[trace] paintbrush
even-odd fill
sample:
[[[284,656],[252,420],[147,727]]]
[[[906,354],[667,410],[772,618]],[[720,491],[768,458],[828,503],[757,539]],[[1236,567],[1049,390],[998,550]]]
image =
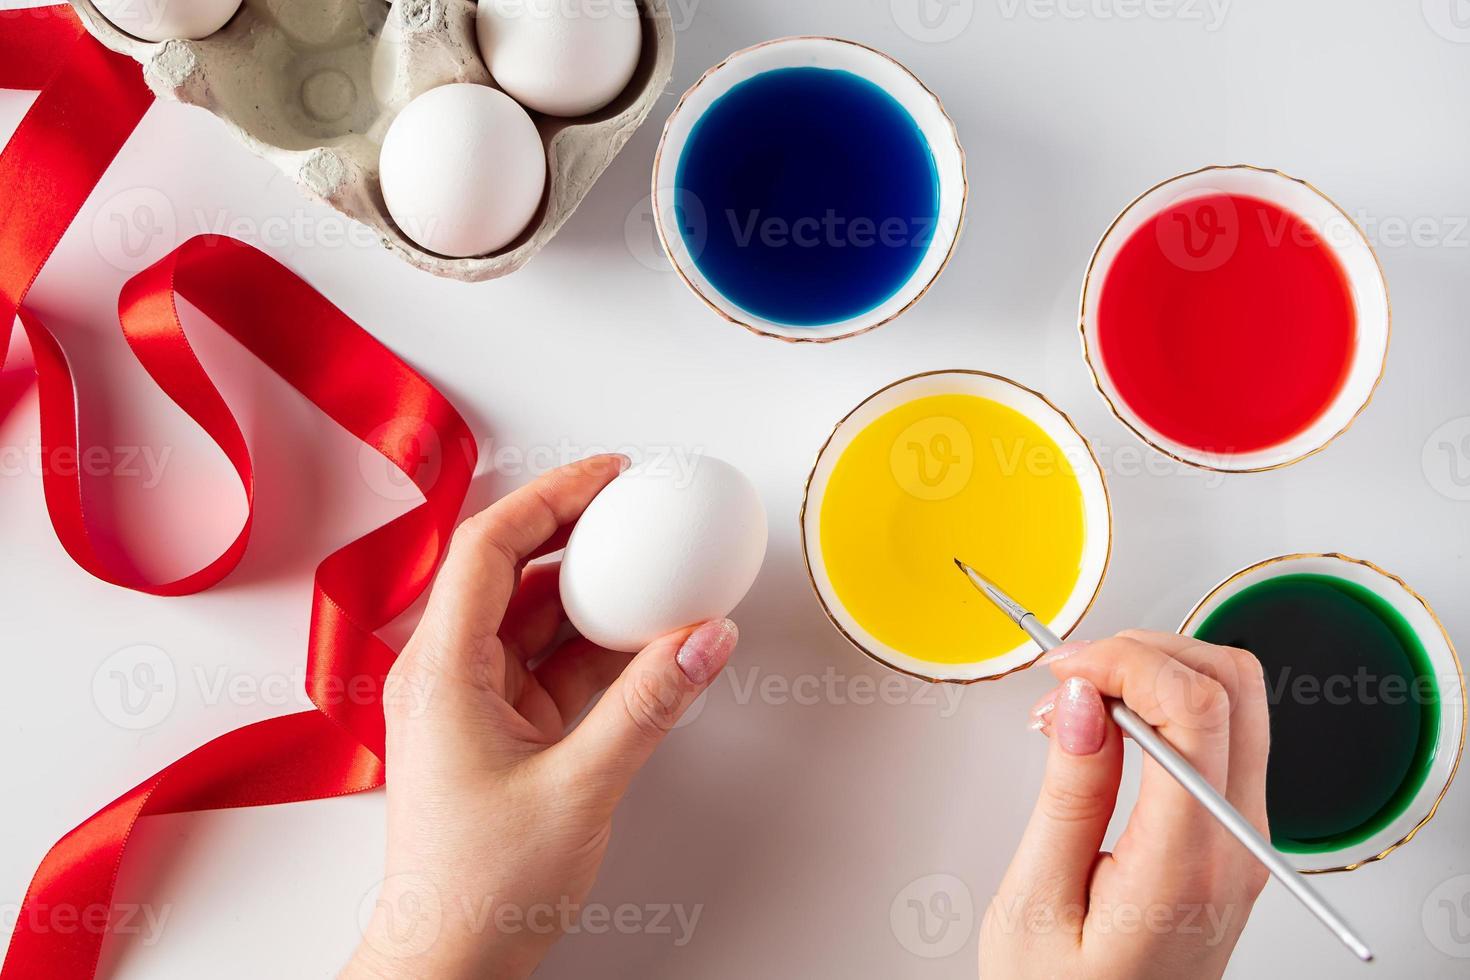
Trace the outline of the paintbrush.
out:
[[[1113,721],[1188,792],[1274,876],[1357,956],[1366,963],[1372,961],[1374,955],[1341,916],[1269,842],[1156,730],[1119,699],[1105,698],[1104,702]],[[997,586],[956,557],[955,564],[967,577],[971,584],[1018,626],[1045,652],[1061,646],[1061,640],[1036,617]]]

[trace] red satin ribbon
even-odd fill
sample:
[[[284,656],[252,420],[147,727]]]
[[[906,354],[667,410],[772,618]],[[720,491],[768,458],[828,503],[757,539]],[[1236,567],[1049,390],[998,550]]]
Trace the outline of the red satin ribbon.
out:
[[[332,418],[401,469],[423,494],[426,502],[327,557],[316,571],[308,651],[307,688],[315,709],[232,730],[197,749],[114,800],[61,839],[43,859],[21,906],[0,979],[93,977],[105,932],[86,928],[59,930],[45,925],[53,911],[111,910],[117,870],[136,819],[151,814],[274,804],[332,797],[378,787],[384,780],[382,685],[396,653],[373,633],[405,610],[427,586],[455,524],[475,466],[475,439],[455,409],[431,385],[303,281],[267,255],[232,238],[197,236],[128,282],[119,299],[119,319],[128,344],[159,387],[214,440],[235,468],[253,513],[253,471],[248,447],[232,414],[191,350],[174,305],[180,296],[191,302]],[[0,367],[17,315],[34,351],[40,407],[44,491],[53,526],[66,550],[82,568],[106,582],[153,595],[182,595],[206,589],[227,575],[243,556],[251,524],[248,514],[234,542],[205,567],[174,581],[158,582],[109,566],[94,548],[75,467],[59,472],[50,464],[78,441],[74,386],[64,353],[42,322],[22,304],[31,284],[94,186],[153,101],[137,64],[92,40],[66,5],[0,13],[0,87],[41,91],[0,158]],[[432,433],[444,456],[428,467],[405,433]],[[368,684],[376,696],[342,698]]]

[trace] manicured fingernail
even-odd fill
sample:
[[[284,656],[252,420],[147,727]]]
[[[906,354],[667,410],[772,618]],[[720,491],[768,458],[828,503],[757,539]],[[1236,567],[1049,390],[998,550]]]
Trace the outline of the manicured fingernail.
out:
[[[624,454],[615,454],[614,457],[617,463],[619,473],[626,471],[632,465],[632,461],[630,457]]]
[[[695,630],[686,640],[676,655],[678,665],[690,682],[697,685],[705,685],[723,669],[738,641],[738,627],[728,618],[707,623]]]
[[[1042,718],[1049,713],[1054,710],[1061,687],[1058,686],[1041,697],[1033,706],[1030,712],[1030,717],[1037,719]]]
[[[1055,731],[1057,742],[1066,753],[1076,756],[1087,756],[1099,751],[1104,741],[1106,719],[1101,695],[1093,684],[1084,678],[1072,677],[1063,684],[1056,708],[1050,719]]]
[[[1085,640],[1079,640],[1066,643],[1056,648],[1039,661],[1039,666],[1046,666],[1056,663],[1074,655],[1089,645],[1091,641]]]

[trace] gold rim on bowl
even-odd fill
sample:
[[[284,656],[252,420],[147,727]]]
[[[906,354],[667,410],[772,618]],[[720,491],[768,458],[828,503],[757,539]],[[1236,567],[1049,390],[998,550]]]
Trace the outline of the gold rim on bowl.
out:
[[[1031,667],[1045,654],[1040,650],[1029,660],[998,673],[972,678],[957,678],[928,675],[896,665],[865,645],[850,633],[829,605],[816,581],[806,529],[808,510],[813,506],[812,487],[822,460],[840,431],[863,407],[890,390],[920,379],[948,375],[959,375],[983,378],[1009,385],[1036,398],[1060,419],[1076,435],[1096,470],[1102,491],[1106,529],[1103,563],[1091,594],[1072,622],[1063,625],[1057,634],[1063,639],[1069,637],[1095,605],[1110,567],[1113,542],[1113,519],[1110,493],[1105,472],[1090,442],[1069,415],[1039,391],[1003,375],[971,369],[940,369],[913,374],[886,384],[863,399],[836,422],[820,446],[804,483],[801,504],[798,514],[798,530],[805,570],[809,584],[828,621],[851,645],[869,659],[894,672],[930,683],[943,683],[964,686],[998,680]]]
[[[966,155],[956,125],[940,97],[909,68],[885,52],[857,41],[825,35],[794,35],[769,40],[738,50],[707,70],[682,95],[666,121],[659,140],[652,167],[651,205],[660,246],[678,277],[702,303],[724,320],[758,335],[789,343],[825,344],[865,334],[897,319],[909,311],[927,294],[950,264],[962,235],[968,210],[969,186]],[[776,45],[811,41],[836,43],[863,50],[890,63],[902,71],[934,102],[947,126],[959,159],[960,171],[960,202],[958,218],[945,255],[933,274],[908,302],[884,319],[839,335],[812,337],[773,332],[731,314],[724,309],[694,281],[675,256],[664,221],[663,195],[674,188],[661,188],[659,178],[671,130],[690,99],[709,81],[733,62],[754,52]]]
[[[1336,201],[1310,182],[1276,169],[1240,163],[1208,165],[1160,181],[1136,196],[1118,213],[1103,233],[1093,251],[1082,283],[1078,320],[1083,358],[1095,388],[1112,415],[1147,446],[1174,461],[1200,470],[1228,474],[1263,473],[1285,468],[1321,453],[1353,426],[1370,405],[1386,371],[1388,351],[1392,340],[1392,309],[1387,280],[1380,258],[1363,228]],[[1361,239],[1373,261],[1383,288],[1386,320],[1384,350],[1376,377],[1361,404],[1341,428],[1317,446],[1284,461],[1265,466],[1239,467],[1213,465],[1181,455],[1162,446],[1142,430],[1124,408],[1115,402],[1106,389],[1093,358],[1089,335],[1087,298],[1098,260],[1107,241],[1129,213],[1146,198],[1171,184],[1204,174],[1219,171],[1245,171],[1279,177],[1299,185],[1321,198],[1341,215]]]
[[[1414,838],[1434,817],[1455,779],[1464,751],[1467,725],[1470,721],[1467,711],[1465,677],[1462,663],[1447,629],[1426,598],[1414,589],[1401,577],[1370,561],[1335,552],[1323,553],[1297,553],[1278,556],[1254,563],[1235,572],[1218,583],[1200,599],[1185,617],[1179,629],[1180,634],[1192,636],[1191,628],[1200,625],[1194,621],[1214,599],[1244,577],[1274,565],[1301,560],[1318,559],[1361,566],[1394,583],[1421,606],[1439,630],[1459,680],[1460,734],[1453,761],[1443,784],[1424,815],[1399,839],[1371,856],[1343,865],[1319,868],[1299,869],[1303,874],[1325,874],[1351,871],[1382,860]]]

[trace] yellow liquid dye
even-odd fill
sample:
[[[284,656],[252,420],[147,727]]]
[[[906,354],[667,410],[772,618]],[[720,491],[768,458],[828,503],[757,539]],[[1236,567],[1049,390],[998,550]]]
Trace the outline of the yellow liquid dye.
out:
[[[957,556],[993,579],[1046,623],[1059,614],[1078,582],[1084,548],[1085,518],[1081,489],[1073,467],[1055,441],[1022,413],[986,398],[959,394],[923,397],[897,407],[865,427],[844,450],[835,466],[820,507],[820,548],[839,602],[872,636],[908,656],[939,664],[970,663],[998,656],[1016,647],[1021,639],[1016,627],[971,586],[952,561]]]

